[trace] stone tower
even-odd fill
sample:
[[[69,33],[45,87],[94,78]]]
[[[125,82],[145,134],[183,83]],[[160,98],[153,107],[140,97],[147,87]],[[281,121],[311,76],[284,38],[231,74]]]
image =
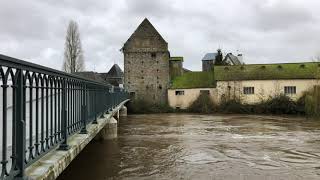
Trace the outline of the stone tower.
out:
[[[130,94],[132,99],[141,99],[153,103],[167,103],[167,89],[169,85],[169,59],[170,55],[168,49],[168,44],[157,31],[148,19],[144,19],[142,23],[138,27],[125,43],[122,49],[124,56],[124,87]]]
[[[170,78],[171,82],[175,77],[181,76],[183,73],[183,57],[170,57],[169,65],[170,69]]]

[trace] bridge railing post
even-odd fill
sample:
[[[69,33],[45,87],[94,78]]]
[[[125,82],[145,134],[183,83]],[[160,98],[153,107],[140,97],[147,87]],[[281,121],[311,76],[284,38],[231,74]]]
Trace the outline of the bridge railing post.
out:
[[[67,101],[67,95],[66,90],[67,92],[66,85],[67,87],[66,83],[67,79],[63,79],[61,80],[62,86],[62,93],[61,110],[61,128],[62,142],[59,147],[59,150],[68,150],[69,148],[68,144],[67,143],[68,132],[67,131],[67,105],[66,107]]]
[[[92,123],[94,124],[98,124],[97,119],[98,109],[97,104],[99,101],[97,98],[97,92],[98,90],[95,86],[93,90],[92,89],[93,95],[93,104],[92,102],[93,106],[94,119]]]
[[[23,70],[19,69],[17,69],[16,74],[16,83],[14,89],[15,87],[14,95],[15,93],[14,110],[15,110],[14,115],[15,119],[14,120],[13,126],[17,126],[14,128],[16,132],[12,132],[15,137],[14,140],[12,147],[13,148],[12,155],[13,159],[16,159],[15,165],[18,172],[17,178],[23,178],[24,174],[25,165],[26,147],[26,130],[24,115],[24,108],[25,104],[23,102],[24,95]]]
[[[80,134],[87,134],[86,124],[87,114],[87,103],[88,99],[87,94],[87,88],[85,84],[83,85],[82,94],[82,107],[81,114],[82,128],[80,132]]]

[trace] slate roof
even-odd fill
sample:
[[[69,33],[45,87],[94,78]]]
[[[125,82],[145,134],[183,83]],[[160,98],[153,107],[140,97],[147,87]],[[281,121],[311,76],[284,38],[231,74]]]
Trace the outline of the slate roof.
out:
[[[243,64],[243,62],[239,60],[237,56],[235,56],[231,53],[228,53],[225,57],[224,61],[226,61],[228,58],[233,64],[234,65],[239,65]]]
[[[126,42],[125,42],[123,47],[122,50],[124,50],[126,46],[130,41],[132,39],[136,37],[149,37],[147,36],[159,37],[159,40],[167,44],[167,43],[161,35],[151,23],[146,17],[141,23],[131,35]]]
[[[120,67],[116,64],[114,64],[110,69],[107,74],[108,77],[121,77],[123,76],[123,72]]]
[[[215,60],[215,58],[217,54],[218,53],[206,53],[204,57],[203,56],[202,61],[209,60]]]

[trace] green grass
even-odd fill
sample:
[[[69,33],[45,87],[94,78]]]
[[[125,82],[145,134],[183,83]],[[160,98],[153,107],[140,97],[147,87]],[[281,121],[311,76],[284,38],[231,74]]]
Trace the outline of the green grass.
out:
[[[174,79],[173,80],[171,88],[175,89],[182,88],[204,88],[215,87],[216,83],[215,82],[214,77],[212,72],[189,72],[187,73],[186,73],[181,76],[177,77]]]
[[[177,61],[183,61],[183,57],[179,56],[175,56],[177,57],[170,57],[170,60]]]
[[[320,63],[310,62],[304,63],[298,63],[276,64],[255,64],[249,65],[227,66],[214,66],[214,73],[216,81],[241,80],[260,80],[283,79],[313,79],[320,78]]]

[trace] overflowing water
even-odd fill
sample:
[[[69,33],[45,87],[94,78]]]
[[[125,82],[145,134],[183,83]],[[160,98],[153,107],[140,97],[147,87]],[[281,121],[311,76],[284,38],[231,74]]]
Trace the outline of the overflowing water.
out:
[[[118,131],[118,138],[113,140],[97,141],[92,141],[70,165],[58,179],[83,179],[87,180],[118,179],[210,179],[309,179],[320,179],[320,121],[308,120],[301,118],[265,116],[229,115],[201,115],[179,114],[155,114],[153,115],[132,115],[121,119]]]

